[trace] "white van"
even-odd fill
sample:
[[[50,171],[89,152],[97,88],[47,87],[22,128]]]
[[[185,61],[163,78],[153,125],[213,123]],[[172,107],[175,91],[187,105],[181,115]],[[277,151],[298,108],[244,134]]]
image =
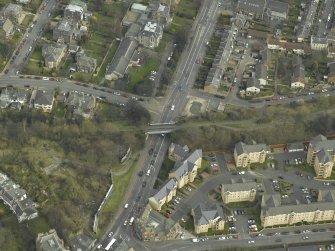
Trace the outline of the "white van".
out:
[[[151,170],[149,169],[146,174],[148,177],[150,174]]]
[[[134,217],[131,217],[130,221],[129,222],[130,227],[133,223],[134,219]]]
[[[200,240],[196,238],[194,238],[193,237],[192,242],[199,242]]]

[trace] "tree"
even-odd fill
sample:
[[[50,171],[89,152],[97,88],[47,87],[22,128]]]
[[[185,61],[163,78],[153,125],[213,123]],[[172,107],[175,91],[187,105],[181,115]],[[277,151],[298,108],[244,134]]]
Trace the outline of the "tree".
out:
[[[135,124],[146,124],[151,121],[151,116],[147,109],[146,109],[138,102],[133,100],[129,100],[131,101],[127,102],[124,113],[125,116],[128,121]]]

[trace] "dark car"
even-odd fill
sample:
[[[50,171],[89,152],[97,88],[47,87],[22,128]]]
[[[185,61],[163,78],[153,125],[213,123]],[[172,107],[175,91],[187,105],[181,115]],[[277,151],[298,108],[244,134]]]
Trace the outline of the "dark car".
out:
[[[150,154],[148,155],[152,155],[153,153],[153,148],[151,148],[148,153]]]
[[[141,171],[138,173],[139,177],[142,177],[143,175],[143,171]]]

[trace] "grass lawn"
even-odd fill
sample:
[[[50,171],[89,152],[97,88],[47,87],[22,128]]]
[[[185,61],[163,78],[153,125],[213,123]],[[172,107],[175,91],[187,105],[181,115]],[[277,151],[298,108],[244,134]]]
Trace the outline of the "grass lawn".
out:
[[[137,84],[144,79],[149,76],[150,72],[154,70],[157,70],[159,65],[159,60],[157,59],[152,58],[148,58],[146,62],[142,65],[139,67],[134,68],[136,67],[131,68],[130,73],[129,71],[130,79],[130,85],[132,85],[132,86]]]
[[[30,56],[31,59],[38,60],[43,60],[42,53],[42,51],[40,47],[36,48],[35,48],[33,52]]]
[[[287,171],[292,169],[301,171],[309,173],[313,173],[313,169],[309,166],[306,164],[299,164],[297,165],[285,165],[284,170]]]
[[[257,204],[254,202],[232,202],[234,203],[230,203],[226,206],[229,206],[231,208],[249,208],[254,206]]]
[[[112,46],[109,50],[107,55],[104,61],[103,62],[101,61],[100,63],[101,65],[97,67],[96,72],[97,70],[97,75],[92,79],[96,82],[100,82],[99,81],[104,78],[107,65],[111,62],[116,52],[119,45],[119,42],[114,42]]]
[[[192,216],[190,214],[189,216],[185,223],[184,222],[180,222],[180,225],[184,228],[189,232],[192,234],[194,234],[194,221]]]
[[[202,158],[201,166],[198,170],[197,173],[200,174],[203,172],[207,171],[208,173],[209,169],[209,166],[207,158]]]
[[[27,14],[21,24],[23,26],[27,28],[30,24],[32,21],[34,17],[33,15],[29,14]]]
[[[124,196],[128,188],[129,183],[134,171],[136,163],[136,161],[135,160],[133,166],[129,169],[127,173],[121,176],[112,176],[113,182],[113,190],[111,195],[105,206],[103,208],[100,215],[99,219],[99,223],[98,236],[103,233],[103,231],[99,231],[104,229],[108,224],[110,218],[114,216],[120,206],[120,205],[124,198]]]

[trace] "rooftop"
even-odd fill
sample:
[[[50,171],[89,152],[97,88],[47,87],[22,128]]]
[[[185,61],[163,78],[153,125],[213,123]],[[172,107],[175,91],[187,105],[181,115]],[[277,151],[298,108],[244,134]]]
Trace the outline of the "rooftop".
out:
[[[167,196],[172,190],[176,189],[177,185],[177,183],[175,179],[171,179],[166,183],[161,188],[153,197],[158,202]]]
[[[224,216],[223,211],[221,206],[217,205],[216,205],[215,209],[210,209],[206,208],[203,204],[200,204],[193,210],[194,214],[194,221],[196,225],[206,225],[210,223],[210,221],[215,221],[224,220]]]
[[[237,155],[240,155],[244,153],[248,154],[250,153],[257,152],[261,152],[263,151],[268,152],[269,150],[268,146],[265,144],[258,144],[246,145],[246,144],[242,142],[238,142],[235,146],[235,149],[237,153]]]
[[[246,181],[245,179],[241,179],[237,180],[232,179],[230,184],[222,184],[222,192],[232,192],[247,191],[256,190],[257,188],[257,183],[253,181]]]

